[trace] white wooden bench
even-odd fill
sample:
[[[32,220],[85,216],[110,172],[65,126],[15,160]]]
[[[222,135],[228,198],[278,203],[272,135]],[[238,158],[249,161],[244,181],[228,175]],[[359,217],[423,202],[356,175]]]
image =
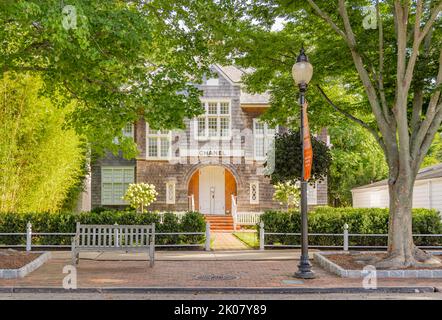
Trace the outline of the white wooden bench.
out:
[[[155,224],[147,225],[83,225],[77,222],[76,229],[76,234],[72,239],[72,262],[75,266],[79,261],[79,253],[83,251],[115,251],[138,252],[145,252],[149,254],[150,264],[152,268],[154,264],[155,246]]]

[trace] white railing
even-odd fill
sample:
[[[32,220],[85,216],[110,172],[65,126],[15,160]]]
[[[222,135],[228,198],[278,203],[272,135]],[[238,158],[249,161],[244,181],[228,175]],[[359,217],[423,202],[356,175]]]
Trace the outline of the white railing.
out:
[[[342,249],[347,252],[350,249],[362,250],[367,249],[387,249],[387,245],[382,245],[377,244],[369,245],[353,240],[353,242],[350,246],[349,238],[383,238],[385,244],[387,243],[388,234],[363,234],[349,233],[349,226],[346,224],[343,225],[343,233],[315,233],[309,232],[307,236],[312,238],[309,242],[309,247],[320,249],[326,248],[331,249]],[[301,233],[287,233],[269,232],[265,231],[265,227],[264,222],[260,222],[259,227],[259,250],[265,250],[265,248],[302,248],[299,239],[302,236]],[[291,242],[291,244],[271,243],[270,244],[266,243],[266,236],[291,237],[295,237]],[[417,248],[438,250],[442,249],[441,241],[432,244],[430,243],[423,245],[417,245]],[[314,241],[314,237],[326,237],[334,239],[333,244],[319,244]],[[412,234],[413,237],[428,238],[440,238],[442,241],[442,234]]]
[[[240,213],[236,213],[236,223],[239,225],[255,225],[259,223],[260,221],[260,215],[263,213],[259,212],[238,212]]]
[[[195,211],[195,203],[194,196],[193,194],[189,196],[188,197],[188,207],[189,211]]]
[[[231,213],[233,218],[234,230],[236,230],[237,222],[237,207],[236,198],[232,193],[231,198]]]

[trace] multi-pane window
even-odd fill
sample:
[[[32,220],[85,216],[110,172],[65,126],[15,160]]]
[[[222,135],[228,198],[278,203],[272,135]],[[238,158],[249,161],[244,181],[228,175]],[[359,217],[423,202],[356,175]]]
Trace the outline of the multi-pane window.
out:
[[[134,136],[134,125],[131,123],[127,124],[123,129],[123,136],[133,138]]]
[[[267,123],[260,121],[258,119],[254,119],[253,131],[254,143],[254,155],[255,159],[261,160],[266,158],[268,152],[274,140],[276,129],[271,127]]]
[[[146,157],[152,159],[169,159],[171,155],[171,132],[167,130],[154,130],[147,127],[147,144]]]
[[[127,203],[122,199],[130,183],[134,183],[134,167],[102,167],[101,172],[101,201],[103,205],[123,205]]]
[[[230,102],[224,101],[225,102],[210,101],[208,102],[203,102],[202,105],[206,111],[204,115],[199,116],[196,121],[196,126],[197,138],[202,139],[230,138],[231,121],[231,117]]]
[[[124,137],[128,137],[133,139],[134,137],[134,125],[131,123],[129,123],[124,126],[122,130],[122,133]],[[113,140],[113,141],[115,144],[119,144],[119,141],[117,137],[116,136]]]
[[[198,125],[197,123],[198,129],[198,136],[205,136],[206,132],[206,118],[204,117],[199,117],[198,120]]]

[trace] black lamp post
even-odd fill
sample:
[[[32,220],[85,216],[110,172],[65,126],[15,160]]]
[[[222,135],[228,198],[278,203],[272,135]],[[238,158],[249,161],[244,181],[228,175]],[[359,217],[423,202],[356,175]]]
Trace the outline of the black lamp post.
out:
[[[298,270],[295,274],[296,278],[311,279],[316,275],[311,271],[311,265],[309,261],[308,250],[308,223],[307,212],[308,208],[307,197],[307,181],[304,180],[304,155],[303,158],[301,180],[301,236],[302,240],[301,249],[301,256],[300,263],[298,266]],[[304,151],[304,132],[305,128],[304,117],[304,110],[303,106],[305,102],[305,93],[307,89],[309,81],[311,80],[313,73],[313,68],[304,52],[304,48],[302,48],[296,62],[293,66],[292,70],[292,74],[295,84],[299,86],[300,92],[301,120],[300,137]]]

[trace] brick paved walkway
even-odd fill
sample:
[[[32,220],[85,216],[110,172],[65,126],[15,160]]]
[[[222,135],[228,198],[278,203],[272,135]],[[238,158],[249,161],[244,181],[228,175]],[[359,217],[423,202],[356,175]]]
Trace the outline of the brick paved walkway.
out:
[[[211,249],[214,250],[244,250],[251,249],[231,233],[227,232],[214,232],[210,235],[214,238],[213,244],[212,242]]]
[[[317,278],[312,280],[300,281],[292,277],[297,268],[298,260],[286,260],[252,260],[248,261],[236,260],[208,261],[204,260],[170,261],[157,261],[154,268],[149,268],[147,261],[111,261],[81,260],[77,269],[78,287],[207,287],[329,287],[362,287],[362,281],[358,279],[343,279],[322,269],[314,263],[313,265]],[[63,274],[63,268],[71,263],[69,258],[54,255],[54,258],[38,269],[22,279],[0,279],[0,287],[62,287],[62,280],[68,274]],[[378,286],[429,286],[442,288],[442,279],[428,279],[378,279]],[[206,275],[225,276],[233,276],[231,280],[205,280],[198,278]],[[236,254],[232,251],[231,256]]]

